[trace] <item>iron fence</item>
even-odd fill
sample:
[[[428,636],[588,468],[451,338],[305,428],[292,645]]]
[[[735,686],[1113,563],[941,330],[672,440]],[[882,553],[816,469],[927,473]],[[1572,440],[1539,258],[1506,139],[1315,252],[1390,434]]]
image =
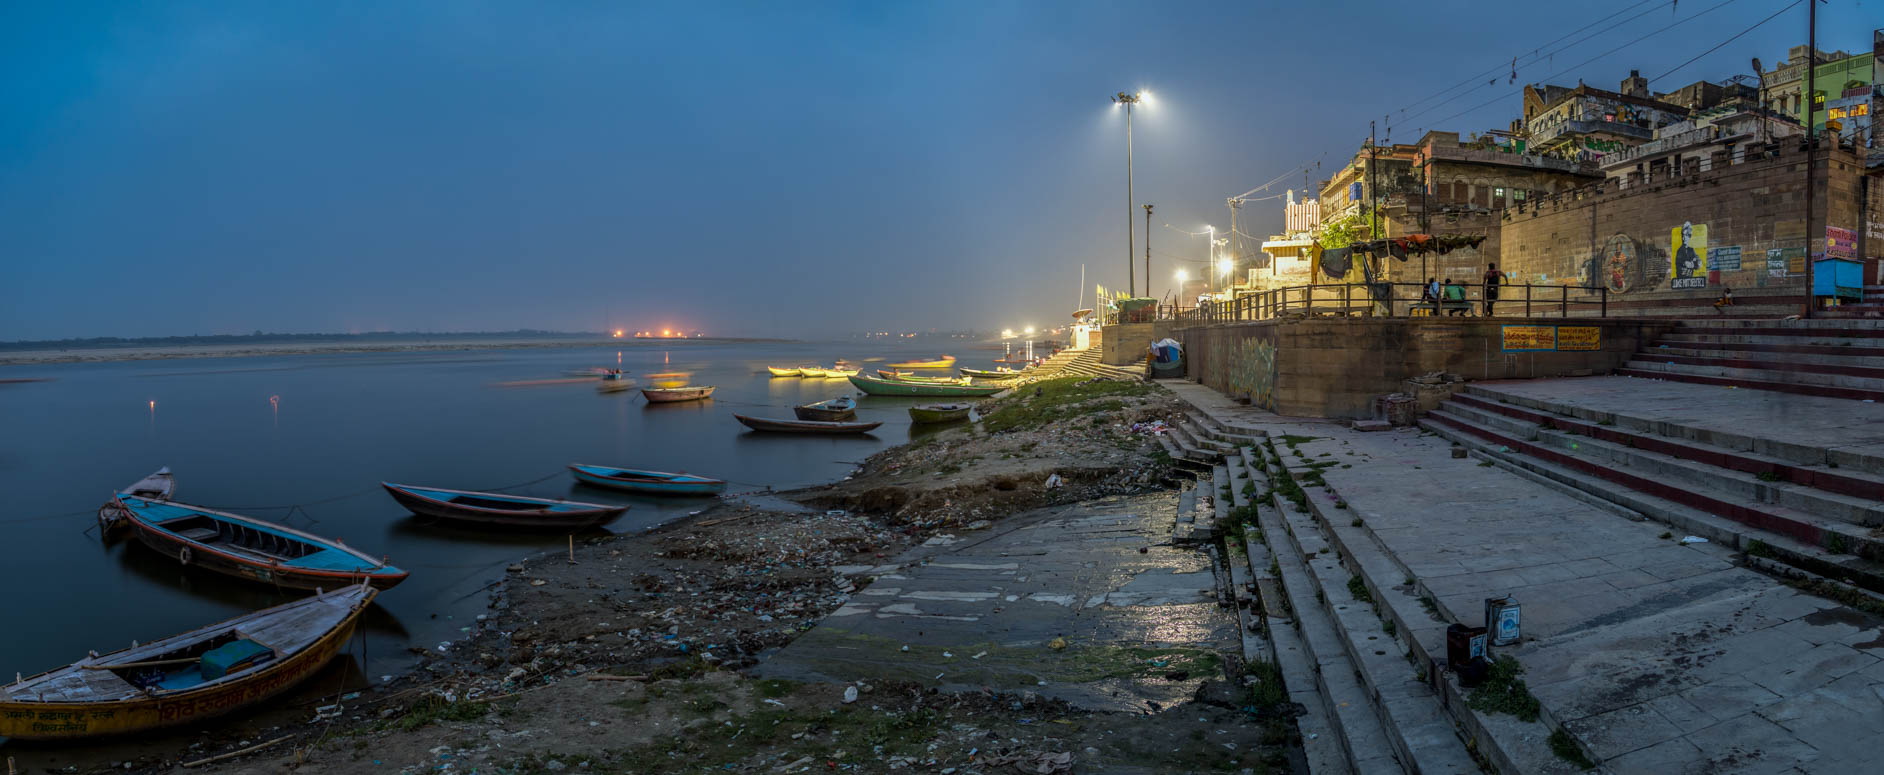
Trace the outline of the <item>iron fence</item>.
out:
[[[1378,317],[1447,316],[1548,317],[1607,317],[1607,288],[1603,286],[1503,284],[1488,309],[1483,286],[1463,286],[1462,298],[1437,300],[1426,297],[1424,283],[1343,283],[1302,285],[1238,294],[1234,299],[1200,303],[1197,307],[1160,306],[1158,318],[1194,323],[1257,321],[1287,316],[1357,316]]]

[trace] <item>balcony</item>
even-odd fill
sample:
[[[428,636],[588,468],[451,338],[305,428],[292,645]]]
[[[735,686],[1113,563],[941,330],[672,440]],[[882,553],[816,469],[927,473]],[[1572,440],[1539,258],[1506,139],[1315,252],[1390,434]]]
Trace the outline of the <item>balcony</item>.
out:
[[[1546,156],[1522,154],[1460,146],[1449,147],[1435,144],[1431,149],[1431,157],[1433,161],[1471,163],[1497,165],[1568,172],[1578,172],[1579,164],[1575,161]]]
[[[1653,130],[1633,124],[1611,121],[1566,121],[1549,127],[1532,131],[1532,144],[1541,147],[1567,135],[1588,135],[1602,133],[1628,138],[1644,142],[1653,139]]]

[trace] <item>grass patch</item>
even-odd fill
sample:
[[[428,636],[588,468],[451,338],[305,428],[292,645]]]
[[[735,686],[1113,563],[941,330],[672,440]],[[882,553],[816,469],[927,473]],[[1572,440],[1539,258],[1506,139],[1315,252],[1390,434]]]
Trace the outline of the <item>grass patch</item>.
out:
[[[1841,534],[1828,532],[1825,547],[1828,552],[1835,554],[1848,554],[1848,547],[1845,539]]]
[[[1583,770],[1595,768],[1596,764],[1585,755],[1572,736],[1560,728],[1552,732],[1548,739],[1549,746],[1553,754],[1564,761]]]
[[[1039,393],[1025,389],[983,417],[982,426],[986,431],[993,433],[1040,428],[1055,422],[1072,417],[1122,408],[1124,404],[1116,400],[1100,402],[1092,406],[1082,406],[1086,402],[1101,398],[1145,395],[1157,389],[1153,384],[1103,380],[1081,385],[1085,377],[1063,377],[1036,382],[1032,385]]]
[[[1371,604],[1374,600],[1363,579],[1357,575],[1352,575],[1347,584],[1348,589],[1351,595],[1355,600]]]
[[[1764,542],[1757,539],[1752,539],[1747,543],[1746,553],[1752,556],[1766,558],[1774,558],[1775,554],[1772,548]]]
[[[1395,622],[1390,619],[1382,619],[1382,630],[1390,637],[1395,636],[1397,629]]]
[[[1321,439],[1325,437],[1304,436],[1300,435],[1286,434],[1278,437],[1284,444],[1292,448],[1300,444]]]
[[[409,732],[442,721],[475,721],[483,718],[489,711],[490,703],[466,701],[452,702],[439,695],[427,695],[408,707],[406,714],[391,722],[392,727],[403,732]]]
[[[1672,539],[1673,537],[1672,532],[1664,531],[1659,536],[1659,538],[1664,539]]]
[[[1541,703],[1529,692],[1528,687],[1522,678],[1523,666],[1510,656],[1500,656],[1492,663],[1483,683],[1472,691],[1468,703],[1471,708],[1481,711],[1511,715],[1525,722],[1534,722],[1539,718]]]

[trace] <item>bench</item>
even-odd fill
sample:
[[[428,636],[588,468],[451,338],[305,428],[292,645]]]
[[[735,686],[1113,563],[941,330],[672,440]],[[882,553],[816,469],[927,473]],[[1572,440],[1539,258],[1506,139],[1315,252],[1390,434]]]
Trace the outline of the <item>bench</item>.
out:
[[[1418,317],[1422,312],[1429,316],[1444,312],[1462,311],[1468,313],[1472,310],[1473,302],[1467,301],[1449,300],[1439,304],[1429,301],[1416,302],[1409,305],[1409,315]]]

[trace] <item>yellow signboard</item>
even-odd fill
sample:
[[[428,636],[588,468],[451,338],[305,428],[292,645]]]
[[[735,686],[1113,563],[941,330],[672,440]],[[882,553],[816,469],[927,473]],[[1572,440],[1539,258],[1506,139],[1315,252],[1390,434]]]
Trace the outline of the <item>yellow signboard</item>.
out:
[[[1551,351],[1556,349],[1556,326],[1524,325],[1504,325],[1502,329],[1502,349],[1506,351]]]
[[[1563,351],[1593,351],[1601,349],[1601,328],[1591,326],[1559,326],[1556,330],[1556,349]]]

